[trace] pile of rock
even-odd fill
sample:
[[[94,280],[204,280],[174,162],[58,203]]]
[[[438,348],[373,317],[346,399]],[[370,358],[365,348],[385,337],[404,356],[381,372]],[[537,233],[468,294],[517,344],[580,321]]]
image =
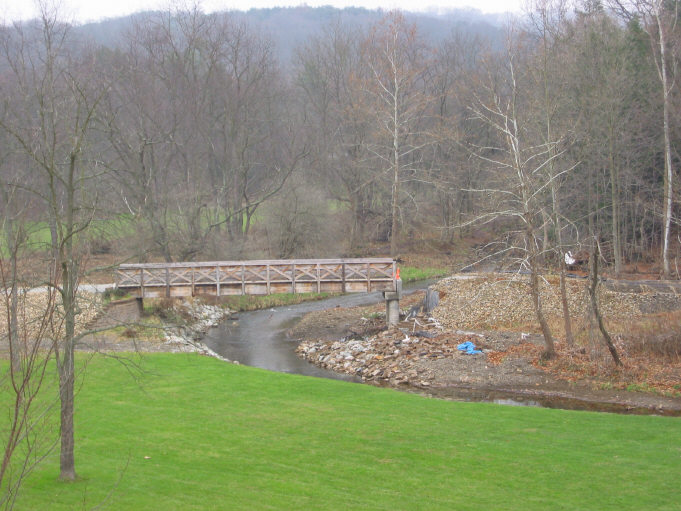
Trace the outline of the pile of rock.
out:
[[[203,344],[200,340],[207,331],[218,324],[231,313],[228,309],[216,306],[204,304],[197,301],[186,301],[180,303],[176,303],[173,307],[178,316],[189,317],[189,321],[185,325],[173,327],[166,330],[164,345],[172,352],[196,352],[223,360],[228,361]]]
[[[457,345],[468,340],[478,341],[479,337],[473,334],[444,334],[436,321],[430,321],[426,326],[414,331],[406,329],[395,329],[383,331],[376,335],[364,338],[345,339],[338,341],[302,341],[297,349],[299,356],[317,365],[330,370],[355,375],[366,381],[387,382],[391,384],[409,383],[424,386],[429,386],[428,376],[419,366],[418,362],[425,359],[433,360],[464,356],[468,356],[457,350]]]
[[[505,355],[514,350],[532,353],[543,347],[543,338],[539,335],[518,332],[518,327],[534,327],[536,320],[526,275],[487,274],[475,275],[450,276],[433,286],[439,294],[439,304],[432,312],[432,318],[426,322],[422,315],[416,318],[416,323],[401,322],[401,328],[382,331],[374,335],[356,336],[338,341],[304,341],[297,347],[298,355],[323,368],[357,376],[366,381],[427,386],[433,381],[469,381],[468,373],[489,371],[488,365],[498,365]],[[608,319],[629,318],[655,311],[681,308],[681,297],[673,294],[617,292],[600,286],[599,298],[603,315]],[[570,279],[567,283],[569,308],[574,318],[586,317],[589,309],[589,299],[585,280]],[[541,284],[541,299],[547,317],[562,317],[562,308],[557,277],[552,277]],[[471,340],[482,354],[466,355],[457,349],[458,344]],[[524,364],[511,362],[499,371],[525,373]],[[439,371],[440,377],[433,379],[433,375]],[[461,373],[458,378],[452,371]],[[416,305],[412,311],[420,309]]]

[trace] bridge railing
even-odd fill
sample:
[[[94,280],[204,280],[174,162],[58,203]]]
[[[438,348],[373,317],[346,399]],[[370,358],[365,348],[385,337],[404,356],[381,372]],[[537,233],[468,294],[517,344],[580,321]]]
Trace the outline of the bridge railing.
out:
[[[365,292],[380,291],[393,292],[397,290],[395,278],[396,262],[389,258],[308,259],[162,263],[121,264],[116,271],[117,286],[141,298],[181,296],[194,296],[200,294],[217,295],[261,295],[277,293],[338,292]]]

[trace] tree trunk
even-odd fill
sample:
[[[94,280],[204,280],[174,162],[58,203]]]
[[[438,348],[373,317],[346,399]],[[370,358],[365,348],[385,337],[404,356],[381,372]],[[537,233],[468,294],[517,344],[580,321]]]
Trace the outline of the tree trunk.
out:
[[[394,91],[393,114],[393,149],[394,157],[392,192],[391,234],[390,243],[390,253],[391,257],[396,257],[398,249],[398,233],[399,223],[398,219],[399,213],[400,174],[400,169],[399,118],[398,100],[399,96],[399,86],[396,74],[394,81],[395,87]]]
[[[597,297],[598,275],[598,261],[600,254],[597,241],[594,239],[594,246],[590,258],[590,284],[589,288],[590,302],[593,316],[596,318],[599,329],[611,354],[616,366],[623,366],[619,357],[611,337],[605,326],[599,309]]]
[[[10,277],[11,281],[9,287],[10,300],[8,305],[9,307],[9,327],[8,338],[12,371],[17,374],[21,371],[21,351],[23,348],[20,342],[18,332],[18,289],[17,282],[18,272],[17,268],[18,246],[17,248],[18,240],[14,231],[13,221],[10,214],[5,217],[5,232],[7,248],[9,252],[10,272]]]
[[[539,259],[544,267],[546,268],[549,263],[548,257],[549,249],[549,215],[547,214],[545,209],[542,209],[542,220],[543,224],[542,228],[543,232],[542,249],[540,259]]]
[[[526,229],[526,245],[530,247],[529,261],[530,269],[530,287],[534,310],[544,338],[546,348],[541,357],[547,360],[555,358],[556,354],[555,349],[555,345],[552,333],[544,315],[541,301],[539,281],[538,254],[537,255],[536,241],[533,235],[531,224],[528,223]]]
[[[60,391],[60,479],[68,481],[76,480],[74,453],[74,381],[75,377],[74,358],[74,345],[76,312],[77,308],[76,297],[78,272],[74,256],[75,213],[76,209],[75,198],[76,189],[74,181],[76,168],[76,150],[70,154],[69,172],[67,177],[65,221],[63,226],[65,238],[61,242],[59,249],[61,267],[62,271],[61,294],[64,313],[64,327],[63,350],[60,364],[58,355]]]
[[[554,224],[555,225],[558,250],[560,273],[560,292],[566,340],[567,345],[571,347],[575,344],[571,326],[571,318],[567,293],[566,278],[566,266],[562,238],[562,225],[560,219],[560,205],[558,201],[555,182],[552,178],[551,184]]]
[[[552,105],[549,80],[549,41],[546,29],[548,24],[547,11],[543,9],[542,18],[543,66],[543,79],[544,107],[546,135],[545,141],[548,145],[549,157],[548,165],[552,205],[552,219],[556,233],[560,272],[560,290],[566,340],[567,346],[574,346],[574,341],[571,326],[571,322],[565,278],[566,267],[562,239],[562,230],[557,180],[554,164],[554,152],[551,116]],[[547,220],[545,219],[544,237],[545,251],[547,250],[548,237]]]
[[[392,203],[391,226],[390,251],[391,257],[396,257],[398,254],[398,244],[399,214],[398,200],[399,194],[399,177],[397,168],[397,164],[395,168],[394,179],[392,189]]]
[[[62,299],[64,310],[64,334],[62,350],[57,350],[57,357],[59,377],[60,411],[60,479],[70,481],[76,479],[74,452],[74,381],[75,377],[74,356],[74,342],[76,309],[75,296],[75,277],[73,265],[66,261],[62,261],[63,274]]]
[[[656,19],[658,30],[660,50],[660,77],[662,82],[663,96],[664,151],[665,157],[664,190],[664,218],[663,251],[662,255],[663,261],[663,276],[668,279],[670,276],[670,263],[669,259],[670,239],[670,233],[672,214],[673,192],[673,174],[671,154],[671,143],[669,114],[671,98],[670,97],[671,87],[668,81],[666,61],[666,40],[664,27],[658,10],[656,13]]]
[[[568,303],[565,269],[565,262],[563,257],[561,262],[560,281],[561,303],[563,313],[566,342],[569,347],[574,347],[574,337],[571,326],[571,317],[569,309],[569,301]]]
[[[59,371],[60,389],[60,479],[66,481],[72,481],[76,479],[74,451],[75,444],[74,438],[74,363],[73,350],[65,344]]]
[[[594,185],[596,184],[593,178],[593,171],[590,166],[587,170],[587,194],[588,216],[588,231],[591,236],[595,232],[594,219],[594,212],[596,208],[595,204],[597,203],[594,192]]]
[[[567,293],[566,278],[566,266],[562,240],[562,227],[560,219],[560,206],[556,194],[555,184],[552,179],[552,190],[553,212],[557,238],[560,272],[560,285],[561,303],[564,323],[566,342],[569,347],[574,346],[574,338],[571,326],[571,318]]]
[[[612,118],[609,127],[609,160],[611,187],[612,234],[613,242],[613,251],[615,267],[615,274],[618,278],[621,273],[621,268],[622,264],[621,255],[620,225],[619,190],[619,173],[615,161],[614,136],[615,138],[614,123]]]
[[[555,349],[555,345],[552,333],[544,315],[540,297],[539,278],[535,262],[532,266],[530,272],[531,293],[533,302],[533,305],[537,319],[540,325],[545,342],[546,349],[542,355],[542,359],[550,359],[555,358],[556,354]]]

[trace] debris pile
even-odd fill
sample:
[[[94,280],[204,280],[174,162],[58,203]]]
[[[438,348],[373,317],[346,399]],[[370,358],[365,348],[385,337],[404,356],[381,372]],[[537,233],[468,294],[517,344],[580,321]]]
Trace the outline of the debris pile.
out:
[[[372,336],[357,338],[346,338],[339,341],[302,341],[297,348],[299,356],[323,368],[360,377],[363,381],[386,382],[392,384],[408,383],[419,386],[430,386],[430,375],[420,367],[419,361],[446,359],[465,356],[456,346],[467,341],[479,342],[479,336],[465,333],[444,334],[438,322],[432,319],[428,321],[424,320],[418,330],[405,328],[386,330]]]

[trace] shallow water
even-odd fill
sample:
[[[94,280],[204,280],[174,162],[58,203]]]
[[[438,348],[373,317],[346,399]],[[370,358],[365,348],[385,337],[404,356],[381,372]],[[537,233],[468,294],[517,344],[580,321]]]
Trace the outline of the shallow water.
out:
[[[241,313],[234,319],[227,320],[217,327],[210,330],[202,341],[214,351],[230,360],[247,365],[275,371],[357,382],[362,382],[360,378],[327,370],[320,368],[297,356],[295,350],[299,342],[287,337],[286,332],[308,312],[329,309],[337,307],[351,307],[375,304],[383,301],[382,292],[352,294],[287,306],[250,312]],[[423,289],[435,281],[422,281],[403,286],[406,292]]]

